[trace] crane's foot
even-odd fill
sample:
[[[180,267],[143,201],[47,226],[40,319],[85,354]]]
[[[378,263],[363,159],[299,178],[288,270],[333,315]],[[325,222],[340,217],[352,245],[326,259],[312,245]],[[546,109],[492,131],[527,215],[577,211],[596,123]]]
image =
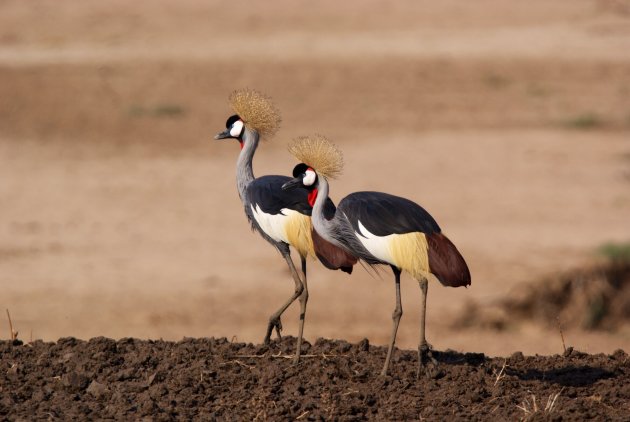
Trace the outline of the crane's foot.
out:
[[[272,317],[269,321],[266,335],[264,339],[264,344],[267,345],[270,343],[270,339],[273,331],[275,329],[278,339],[280,339],[283,337],[281,336],[282,324],[279,316],[274,318]]]
[[[299,353],[296,349],[296,353],[292,360],[293,365],[298,365],[300,361],[300,357],[301,353]]]
[[[423,377],[430,378],[437,378],[440,371],[438,361],[434,358],[431,345],[425,342],[418,349],[418,367],[416,375],[418,379]]]

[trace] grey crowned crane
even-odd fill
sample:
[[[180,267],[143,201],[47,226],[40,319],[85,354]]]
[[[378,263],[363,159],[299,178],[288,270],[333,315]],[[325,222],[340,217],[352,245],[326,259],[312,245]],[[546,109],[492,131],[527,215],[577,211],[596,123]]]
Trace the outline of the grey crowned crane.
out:
[[[239,142],[241,150],[237,162],[237,186],[239,196],[243,204],[245,213],[252,229],[257,232],[280,252],[289,267],[295,286],[294,293],[279,309],[270,316],[264,342],[268,345],[274,327],[279,338],[282,329],[281,314],[298,298],[301,306],[298,338],[295,361],[299,362],[308,294],[306,275],[306,257],[317,257],[328,269],[338,269],[350,273],[357,260],[351,255],[325,241],[314,232],[310,217],[312,209],[308,199],[308,192],[304,189],[285,191],[281,186],[292,179],[288,177],[271,175],[254,178],[252,160],[259,143],[260,135],[270,137],[278,130],[281,115],[269,98],[254,90],[236,90],[230,95],[229,102],[231,107],[236,114],[229,117],[226,123],[226,130],[216,135],[215,139],[235,139]],[[302,277],[298,272],[290,255],[290,245],[300,254]],[[333,201],[326,201],[325,212],[329,214],[335,211]]]
[[[288,191],[297,187],[305,187],[315,199],[312,214],[312,220],[315,230],[326,240],[344,249],[369,265],[382,264],[392,267],[395,278],[396,304],[392,317],[393,325],[388,351],[381,375],[387,374],[402,312],[400,289],[400,276],[402,271],[406,271],[419,282],[421,292],[420,339],[418,350],[418,374],[429,358],[435,363],[425,336],[426,301],[428,286],[427,276],[432,273],[443,285],[453,287],[467,286],[471,284],[470,272],[462,256],[450,240],[443,234],[433,217],[419,205],[407,199],[381,192],[354,192],[340,201],[333,215],[325,215],[324,208],[329,192],[328,179],[336,176],[342,171],[343,161],[341,153],[331,141],[319,136],[297,138],[288,149],[301,163],[295,167],[293,173],[294,179],[284,184],[282,188]]]

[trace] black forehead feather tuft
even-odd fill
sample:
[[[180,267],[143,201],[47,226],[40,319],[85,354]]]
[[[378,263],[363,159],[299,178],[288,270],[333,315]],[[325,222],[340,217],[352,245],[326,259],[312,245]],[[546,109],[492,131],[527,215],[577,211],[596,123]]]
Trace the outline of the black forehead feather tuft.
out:
[[[237,115],[233,115],[229,117],[226,122],[226,128],[229,128],[237,121],[242,119]]]
[[[293,177],[297,177],[305,173],[308,168],[309,168],[306,164],[302,163],[296,165],[293,170]]]

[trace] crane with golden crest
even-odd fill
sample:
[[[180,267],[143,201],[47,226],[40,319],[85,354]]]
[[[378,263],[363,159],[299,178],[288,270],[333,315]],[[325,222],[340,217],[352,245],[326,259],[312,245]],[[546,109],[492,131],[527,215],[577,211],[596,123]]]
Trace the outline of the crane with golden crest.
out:
[[[237,162],[237,189],[247,218],[253,230],[257,232],[281,253],[288,266],[295,284],[294,292],[284,304],[270,316],[264,341],[268,345],[274,328],[279,338],[282,329],[281,314],[298,298],[300,303],[300,319],[295,362],[299,361],[301,348],[308,295],[306,272],[306,257],[317,257],[328,269],[339,269],[350,274],[357,260],[350,254],[320,237],[313,229],[311,221],[312,206],[314,198],[310,199],[307,189],[287,191],[282,189],[282,185],[292,179],[286,176],[268,175],[258,178],[254,177],[252,162],[261,137],[270,138],[277,132],[281,120],[279,111],[268,97],[255,90],[244,89],[235,91],[229,96],[229,103],[234,113],[227,119],[226,129],[216,135],[215,139],[234,139],[239,142],[240,152]],[[297,271],[290,254],[290,245],[298,252],[301,262],[301,274]],[[327,216],[334,213],[335,207],[331,200],[326,200],[323,206],[323,211]]]
[[[428,277],[431,273],[442,285],[455,287],[471,285],[470,272],[464,259],[452,242],[444,235],[434,218],[421,206],[407,199],[385,193],[368,191],[352,193],[341,200],[332,216],[323,212],[329,193],[328,179],[332,179],[341,173],[343,166],[342,152],[324,136],[318,136],[297,138],[288,149],[300,162],[293,170],[294,179],[284,184],[283,189],[287,191],[298,188],[306,188],[315,198],[312,215],[313,227],[324,239],[352,254],[369,265],[383,264],[391,267],[395,277],[396,306],[392,316],[393,324],[388,351],[381,375],[387,374],[402,312],[400,289],[400,277],[403,270],[419,282],[421,292],[420,339],[418,350],[418,375],[429,359],[436,364],[425,336],[426,303],[428,288]]]

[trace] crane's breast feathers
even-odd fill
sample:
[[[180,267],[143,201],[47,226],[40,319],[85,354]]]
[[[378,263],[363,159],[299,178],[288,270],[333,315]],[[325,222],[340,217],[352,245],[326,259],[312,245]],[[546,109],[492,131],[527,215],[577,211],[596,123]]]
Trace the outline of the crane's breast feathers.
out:
[[[358,232],[355,232],[358,239],[371,254],[380,260],[388,263],[408,272],[415,278],[426,277],[430,271],[427,239],[425,234],[421,232],[413,232],[402,234],[392,234],[384,236],[378,236],[372,233],[358,220]]]
[[[265,213],[258,204],[251,206],[253,216],[262,231],[276,242],[284,242],[292,246],[299,252],[301,256],[308,256],[315,257],[313,242],[311,234],[312,228],[312,223],[310,217],[292,209],[282,208],[278,214]]]

